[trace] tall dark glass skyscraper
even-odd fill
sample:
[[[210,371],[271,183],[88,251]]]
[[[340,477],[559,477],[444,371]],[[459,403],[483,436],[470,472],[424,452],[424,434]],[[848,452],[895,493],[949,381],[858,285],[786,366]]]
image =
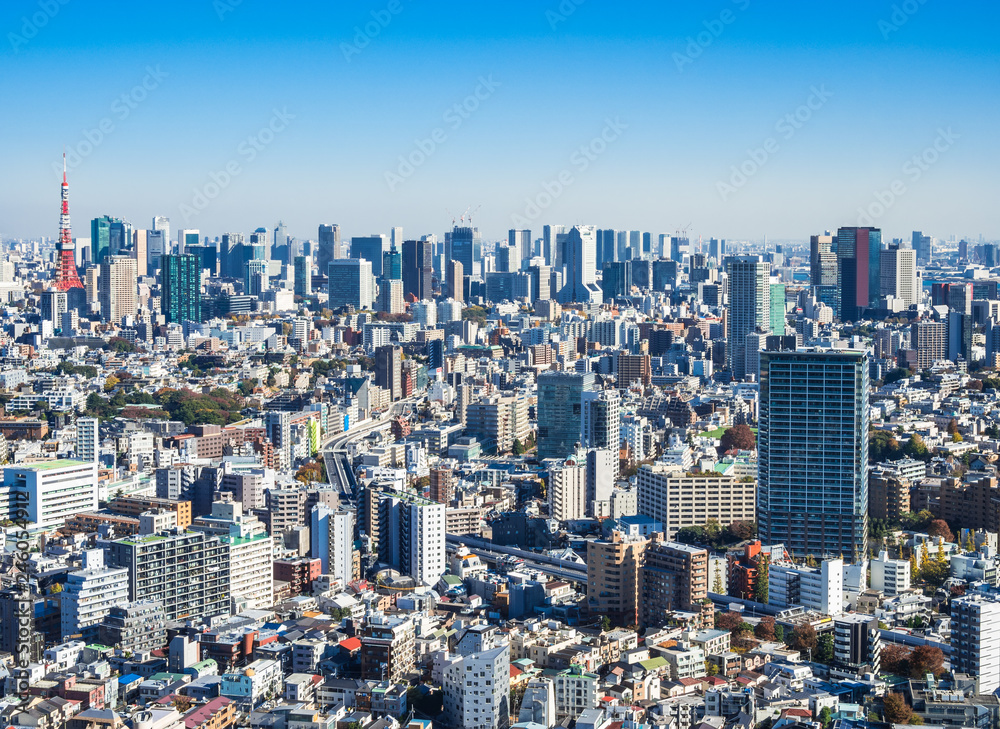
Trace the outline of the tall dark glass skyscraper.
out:
[[[543,372],[538,377],[537,419],[538,423],[538,458],[565,458],[572,454],[576,445],[581,442],[582,406],[582,392],[594,389],[594,373],[556,372]]]
[[[862,317],[864,310],[877,305],[880,292],[881,231],[877,228],[863,227],[847,227],[838,229],[836,254],[838,259],[838,284],[841,296],[841,307],[840,315],[843,321],[854,321]]]
[[[179,323],[185,321],[201,322],[201,261],[200,256],[189,254],[167,255],[162,257],[162,278],[163,288],[161,300],[161,310],[168,323]]]
[[[765,351],[760,355],[760,384],[758,525],[760,539],[766,544],[783,543],[790,552],[800,556],[839,557],[851,562],[866,557],[868,549],[868,482],[869,366],[867,353],[862,351],[808,349],[795,351]]]

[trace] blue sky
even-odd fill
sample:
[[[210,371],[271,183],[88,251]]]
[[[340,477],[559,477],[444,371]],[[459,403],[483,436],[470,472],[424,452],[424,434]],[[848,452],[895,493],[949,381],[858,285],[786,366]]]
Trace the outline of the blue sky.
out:
[[[995,216],[999,66],[995,31],[1000,10],[994,3],[864,2],[767,3],[756,0],[621,5],[601,0],[474,4],[412,0],[349,3],[182,0],[161,4],[67,0],[8,0],[0,6],[0,96],[6,103],[1,120],[0,235],[22,237],[58,234],[58,160],[64,145],[71,151],[71,212],[79,235],[98,214],[116,215],[148,227],[154,214],[212,236],[285,222],[293,236],[315,237],[318,223],[338,222],[348,237],[403,226],[406,237],[445,232],[455,214],[478,207],[474,222],[489,237],[503,236],[508,228],[581,223],[666,233],[691,224],[691,234],[737,238],[803,238],[827,228],[858,223],[863,212],[891,238],[918,228],[936,236],[1000,236]]]

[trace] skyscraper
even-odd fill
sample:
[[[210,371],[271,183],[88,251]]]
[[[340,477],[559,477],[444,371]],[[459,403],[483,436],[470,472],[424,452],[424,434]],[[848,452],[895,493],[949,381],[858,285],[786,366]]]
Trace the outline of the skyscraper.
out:
[[[373,293],[374,283],[371,261],[351,258],[334,260],[329,263],[328,272],[329,308],[336,309],[351,305],[357,310],[371,309],[373,301]]]
[[[311,279],[312,271],[312,264],[310,256],[297,256],[294,260],[295,273],[294,276],[294,295],[305,298],[312,295],[312,283]]]
[[[550,458],[567,458],[575,449],[581,438],[582,418],[582,395],[584,391],[592,390],[594,385],[594,373],[553,372],[541,372],[538,377],[537,417],[538,425],[538,455],[539,459]]]
[[[563,246],[568,229],[562,225],[543,225],[542,248],[542,255],[545,259],[546,264],[555,268],[560,269],[563,264],[562,246]]]
[[[464,302],[464,272],[461,262],[453,260],[449,260],[446,267],[446,276],[448,297],[460,302]]]
[[[757,331],[768,331],[770,327],[770,264],[757,255],[727,257],[726,264],[729,306],[727,321],[727,364],[734,377],[741,380],[745,375],[745,360],[746,334]]]
[[[132,229],[130,224],[123,220],[105,215],[91,221],[91,262],[95,265],[100,265],[104,258],[110,255],[118,255],[130,248],[132,243]]]
[[[456,260],[462,263],[464,274],[470,276],[475,280],[482,280],[482,240],[478,229],[470,227],[454,227],[448,237],[448,258]]]
[[[162,257],[162,277],[163,289],[161,299],[161,312],[169,323],[179,323],[185,321],[201,322],[201,263],[196,255],[188,254],[180,255],[167,255]]]
[[[268,261],[257,258],[246,261],[245,266],[244,293],[251,296],[259,296],[269,288]]]
[[[378,347],[375,351],[375,385],[387,389],[393,401],[401,398],[402,388],[401,377],[402,349],[394,345]]]
[[[951,637],[953,671],[977,677],[978,694],[993,695],[1000,686],[1000,601],[984,595],[972,594],[953,599],[951,606],[952,632]]]
[[[243,276],[244,256],[243,252],[244,246],[244,235],[240,233],[226,233],[222,235],[219,257],[220,261],[220,276],[226,278],[239,278]]]
[[[810,349],[794,351],[765,351],[760,354],[760,382],[758,523],[762,543],[783,543],[794,555],[839,556],[854,561],[868,556],[868,488],[869,362],[864,351]]]
[[[531,231],[511,229],[508,233],[508,245],[517,250],[511,258],[511,271],[521,270],[524,264],[531,256]]]
[[[389,249],[389,242],[387,236],[379,234],[361,237],[351,237],[351,257],[370,261],[373,275],[377,278],[381,278],[383,269],[383,256]]]
[[[316,255],[316,261],[319,272],[326,271],[330,261],[342,258],[341,242],[339,225],[335,224],[319,225],[318,234],[318,239]]]
[[[383,254],[382,271],[382,276],[383,280],[402,280],[402,257],[400,252],[394,243],[393,243],[388,251]]]
[[[896,245],[892,245],[886,250],[881,251],[880,278],[880,297],[892,296],[902,300],[906,308],[918,303],[920,298],[920,289],[917,276],[916,257],[916,252],[911,249],[903,249]]]
[[[608,449],[617,451],[620,445],[620,397],[617,389],[584,391],[581,395],[581,443],[586,448]]]
[[[596,235],[594,226],[574,226],[567,234],[564,247],[566,275],[561,302],[589,302],[602,303],[603,297],[602,292],[596,281]]]
[[[616,298],[630,296],[632,286],[632,261],[606,262],[603,267],[602,284],[604,301],[610,301]]]
[[[401,258],[401,274],[403,282],[403,291],[404,297],[413,297],[418,300],[428,299],[432,298],[433,254],[434,242],[426,240],[410,240],[403,242]]]
[[[178,253],[183,253],[187,252],[187,246],[196,246],[200,244],[200,231],[195,229],[183,229],[178,231]],[[257,234],[264,229],[258,229]],[[266,232],[263,234],[266,240]]]
[[[877,305],[881,283],[881,232],[878,228],[864,227],[844,227],[838,229],[837,240],[838,274],[838,284],[841,294],[841,319],[845,321],[855,321],[863,316],[864,310]]]
[[[99,283],[99,297],[102,318],[106,321],[119,324],[124,316],[134,316],[137,312],[137,284],[135,259],[127,256],[105,256],[101,263]]]
[[[921,231],[912,231],[911,246],[916,253],[917,262],[927,264],[931,262],[933,254],[931,236],[924,236]]]
[[[141,278],[147,275],[148,259],[147,240],[148,242],[148,231],[136,229],[133,233],[132,257],[136,260],[137,270],[137,276]]]

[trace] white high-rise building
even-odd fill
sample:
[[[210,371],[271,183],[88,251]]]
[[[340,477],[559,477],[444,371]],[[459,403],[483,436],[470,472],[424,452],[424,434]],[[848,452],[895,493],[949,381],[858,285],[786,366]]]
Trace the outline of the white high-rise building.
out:
[[[768,604],[777,607],[787,607],[802,606],[829,616],[840,616],[844,611],[844,572],[842,559],[824,560],[819,567],[814,568],[775,563],[769,566],[768,594]]]
[[[882,592],[887,597],[897,596],[910,588],[910,561],[890,559],[886,551],[882,550],[877,559],[870,561],[871,577],[871,588]]]
[[[603,290],[597,285],[596,266],[596,230],[594,226],[574,226],[567,234],[564,245],[566,278],[559,301],[563,303],[574,302],[593,302],[599,304],[603,301]]]
[[[578,462],[572,458],[550,468],[548,472],[548,489],[550,518],[560,521],[575,520],[586,518],[587,514],[587,469],[586,462]]]
[[[92,511],[98,508],[98,482],[97,463],[65,459],[17,465],[5,468],[3,485],[10,495],[9,507],[26,510],[31,527],[44,530],[53,530],[64,526],[67,519],[83,511]],[[10,518],[7,503],[0,503],[0,515],[4,518]]]
[[[230,590],[234,614],[249,610],[265,610],[273,605],[273,542],[264,525],[256,516],[243,514],[241,502],[227,503],[213,503],[212,516],[229,524],[229,533],[220,535],[221,542],[228,548],[230,565]]]
[[[170,231],[170,221],[168,217],[157,216],[152,219],[152,230],[163,233],[163,239],[168,247],[161,251],[161,254],[169,252],[168,248],[171,240]]]
[[[917,275],[916,250],[891,247],[881,251],[880,272],[880,297],[892,296],[902,300],[907,308],[920,302],[920,287]]]
[[[135,316],[137,312],[137,267],[136,260],[128,256],[111,255],[104,258],[100,264],[99,297],[101,314],[104,320],[119,325],[125,316]]]
[[[61,609],[61,633],[64,641],[81,634],[86,638],[96,638],[99,624],[112,608],[127,603],[129,579],[128,569],[105,566],[103,549],[93,549],[83,553],[82,569],[69,573],[60,595]]]
[[[512,270],[520,270],[524,267],[524,262],[530,258],[531,252],[531,231],[511,229],[508,234],[508,244],[514,248],[511,258],[511,266]]]
[[[446,505],[409,493],[386,491],[379,496],[380,548],[380,559],[416,580],[418,584],[435,585],[447,568],[446,547]]]
[[[770,331],[770,263],[766,262],[758,255],[728,257],[725,262],[728,286],[727,347],[727,357],[729,369],[738,380],[745,376],[746,346],[746,335],[755,331]]]
[[[313,508],[310,527],[311,557],[320,559],[322,572],[341,580],[344,586],[350,583],[352,578],[352,561],[354,534],[354,513],[346,510],[334,510],[324,505],[318,505]]]
[[[76,460],[98,463],[100,454],[99,423],[98,418],[80,417],[76,422],[77,437],[76,448]]]
[[[978,677],[978,694],[991,695],[1000,687],[1000,602],[980,595],[967,595],[953,600],[951,606],[951,640],[952,650],[951,659],[952,671]]]
[[[494,626],[473,626],[481,635],[472,636],[473,640],[461,639],[456,647],[461,657],[448,663],[443,673],[444,714],[448,725],[456,729],[506,729],[509,725],[510,645],[501,644]]]

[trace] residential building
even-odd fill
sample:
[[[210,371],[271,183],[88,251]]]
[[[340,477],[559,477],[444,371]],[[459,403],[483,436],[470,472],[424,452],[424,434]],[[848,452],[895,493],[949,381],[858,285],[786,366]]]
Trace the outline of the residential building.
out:
[[[231,604],[228,548],[218,537],[199,532],[177,529],[163,533],[137,536],[110,542],[110,564],[116,567],[126,567],[129,571],[129,597],[130,601],[153,600],[162,604],[166,620],[189,618],[195,619],[230,614]]]
[[[137,311],[137,271],[135,259],[128,256],[112,255],[105,257],[100,263],[99,293],[100,309],[103,320],[118,325],[125,316],[135,317]]]
[[[522,395],[518,394],[510,396],[493,395],[469,404],[466,413],[466,434],[476,436],[481,443],[484,451],[509,452],[513,449],[516,440],[524,447],[530,433],[527,399]]]
[[[585,462],[578,462],[573,457],[549,468],[547,485],[550,517],[560,522],[585,518],[587,514],[587,468]]]
[[[895,597],[910,589],[910,561],[903,559],[890,559],[887,551],[882,550],[877,558],[870,561],[870,577],[871,589],[882,592],[886,597]]]
[[[783,543],[789,551],[801,556],[849,555],[854,562],[868,554],[868,489],[869,369],[868,356],[864,351],[811,349],[810,350],[761,352],[760,411],[758,441],[758,512],[759,536],[764,543]]]
[[[756,520],[756,503],[757,481],[743,477],[725,476],[712,472],[705,474],[686,474],[674,467],[661,463],[642,465],[637,472],[638,512],[662,523],[666,537],[671,540],[680,528],[703,525],[712,519],[725,526],[737,521],[752,522]]]
[[[354,512],[346,510],[335,510],[323,505],[314,506],[311,515],[310,535],[311,545],[310,553],[312,557],[320,560],[322,573],[332,576],[340,580],[344,587],[352,581],[354,542]]]
[[[974,594],[953,599],[951,605],[951,643],[952,647],[951,666],[954,673],[964,673],[977,678],[979,694],[994,694],[1000,686],[1000,600]]]
[[[361,664],[362,678],[366,679],[383,680],[395,683],[406,681],[415,664],[415,627],[412,619],[405,617],[392,617],[379,613],[371,615],[361,634]]]
[[[590,542],[587,552],[587,608],[591,615],[607,615],[614,625],[637,625],[639,616],[639,572],[647,542],[646,538],[639,536],[627,536],[615,530],[608,539]]]
[[[82,635],[85,639],[96,640],[100,624],[114,606],[124,604],[128,599],[128,570],[123,568],[113,568],[105,566],[103,549],[93,549],[83,553],[82,569],[68,573],[62,592],[59,594],[63,641]]]
[[[5,467],[3,486],[9,497],[9,502],[0,502],[0,515],[9,519],[10,508],[26,510],[30,529],[49,531],[63,527],[67,520],[78,513],[97,510],[98,504],[98,478],[96,461],[85,461],[66,459],[59,459]]]
[[[704,549],[674,542],[665,541],[661,535],[654,535],[645,550],[639,578],[640,616],[640,625],[648,627],[658,627],[666,624],[669,615],[674,611],[697,612],[701,611],[701,601],[707,599],[708,587],[708,552]]]
[[[731,256],[725,259],[725,268],[727,276],[727,292],[729,304],[726,321],[727,365],[735,378],[744,379],[746,357],[745,348],[746,334],[757,331],[768,331],[770,322],[770,263],[763,261],[762,256]]]

